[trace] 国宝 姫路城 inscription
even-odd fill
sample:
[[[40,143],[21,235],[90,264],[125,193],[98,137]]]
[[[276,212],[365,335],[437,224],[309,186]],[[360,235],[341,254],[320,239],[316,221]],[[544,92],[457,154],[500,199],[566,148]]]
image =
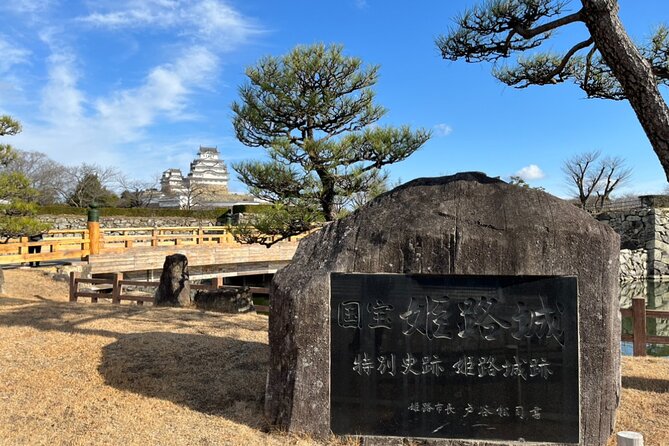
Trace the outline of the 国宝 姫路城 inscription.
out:
[[[575,277],[539,276],[473,276],[331,273],[331,331],[330,378],[331,430],[337,434],[346,434],[579,443],[579,395],[577,281]]]

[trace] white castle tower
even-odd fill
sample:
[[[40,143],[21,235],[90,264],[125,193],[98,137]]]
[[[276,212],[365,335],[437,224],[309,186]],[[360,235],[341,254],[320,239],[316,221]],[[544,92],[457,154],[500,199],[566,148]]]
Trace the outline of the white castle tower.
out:
[[[190,163],[190,171],[187,176],[183,175],[180,169],[172,168],[163,172],[161,179],[161,195],[156,201],[158,207],[180,208],[205,207],[223,207],[235,204],[257,204],[254,198],[249,195],[230,193],[228,189],[229,176],[227,168],[216,147],[208,147],[200,146],[197,158]]]
[[[198,158],[191,162],[190,167],[190,172],[185,180],[189,186],[206,186],[214,188],[219,191],[227,191],[228,185],[229,175],[224,161],[219,158],[219,153],[217,148],[200,146],[198,154]]]

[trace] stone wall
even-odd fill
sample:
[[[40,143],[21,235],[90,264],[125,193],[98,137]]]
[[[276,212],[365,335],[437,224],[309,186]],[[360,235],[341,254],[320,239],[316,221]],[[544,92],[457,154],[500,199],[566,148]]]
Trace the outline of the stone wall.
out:
[[[669,207],[647,207],[646,208],[612,212],[599,215],[597,219],[611,226],[621,236],[621,280],[631,280],[644,278],[669,279]]]
[[[184,226],[203,227],[216,225],[215,219],[203,219],[180,217],[132,217],[118,216],[108,217],[100,216],[100,228],[116,228],[149,227]],[[84,215],[41,215],[38,217],[41,221],[52,224],[52,229],[60,230],[69,229],[85,229],[87,226],[87,217]]]
[[[621,281],[631,281],[645,279],[648,277],[648,268],[647,251],[643,248],[638,249],[621,249],[620,254],[620,277]]]

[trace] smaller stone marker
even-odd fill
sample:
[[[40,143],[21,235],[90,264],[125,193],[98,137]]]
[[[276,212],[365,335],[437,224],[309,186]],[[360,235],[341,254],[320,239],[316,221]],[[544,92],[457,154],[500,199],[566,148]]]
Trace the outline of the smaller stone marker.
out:
[[[187,306],[191,305],[190,288],[188,266],[188,261],[186,256],[182,254],[173,254],[166,256],[160,280],[159,286],[155,293],[154,302],[154,306]]]
[[[643,446],[644,443],[642,434],[636,432],[626,431],[622,431],[617,434],[617,446]]]

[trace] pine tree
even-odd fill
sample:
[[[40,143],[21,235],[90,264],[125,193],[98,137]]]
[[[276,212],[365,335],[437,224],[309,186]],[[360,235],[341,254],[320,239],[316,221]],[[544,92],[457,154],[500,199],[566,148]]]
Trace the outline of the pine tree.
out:
[[[425,130],[412,131],[406,126],[398,128],[375,126],[387,111],[375,104],[373,87],[377,81],[379,66],[363,67],[360,59],[344,55],[342,46],[321,44],[297,47],[285,56],[263,58],[257,65],[246,69],[248,83],[240,88],[240,100],[232,105],[234,127],[238,139],[247,146],[264,148],[270,158],[266,161],[250,161],[234,164],[235,169],[252,195],[278,205],[256,222],[260,230],[269,231],[280,239],[307,230],[319,217],[328,222],[337,217],[337,203],[376,186],[382,166],[404,160],[423,145],[431,135]],[[262,241],[247,237],[247,241]]]
[[[48,230],[49,226],[40,222],[34,218],[37,208],[34,202],[36,191],[30,187],[30,182],[22,173],[8,170],[7,167],[15,157],[15,151],[10,145],[2,143],[0,147],[0,187],[0,239],[6,243],[9,239],[24,236],[39,234]],[[21,131],[21,126],[19,122],[8,116],[0,116],[0,136],[6,136],[15,135]]]
[[[587,34],[582,41],[573,43],[570,49],[561,53],[549,52],[534,52],[528,56],[518,57],[515,65],[495,69],[493,74],[506,85],[523,88],[533,85],[550,85],[572,80],[591,98],[601,98],[617,100],[627,99],[635,112],[669,180],[669,109],[657,86],[669,84],[669,28],[661,25],[647,44],[638,48],[627,34],[618,16],[618,0],[580,0],[581,8],[574,13],[567,13],[568,0],[490,0],[465,12],[456,20],[457,25],[445,35],[438,38],[436,42],[444,58],[450,60],[464,59],[468,62],[494,62],[536,49],[549,40],[556,30],[569,26],[584,25]]]

